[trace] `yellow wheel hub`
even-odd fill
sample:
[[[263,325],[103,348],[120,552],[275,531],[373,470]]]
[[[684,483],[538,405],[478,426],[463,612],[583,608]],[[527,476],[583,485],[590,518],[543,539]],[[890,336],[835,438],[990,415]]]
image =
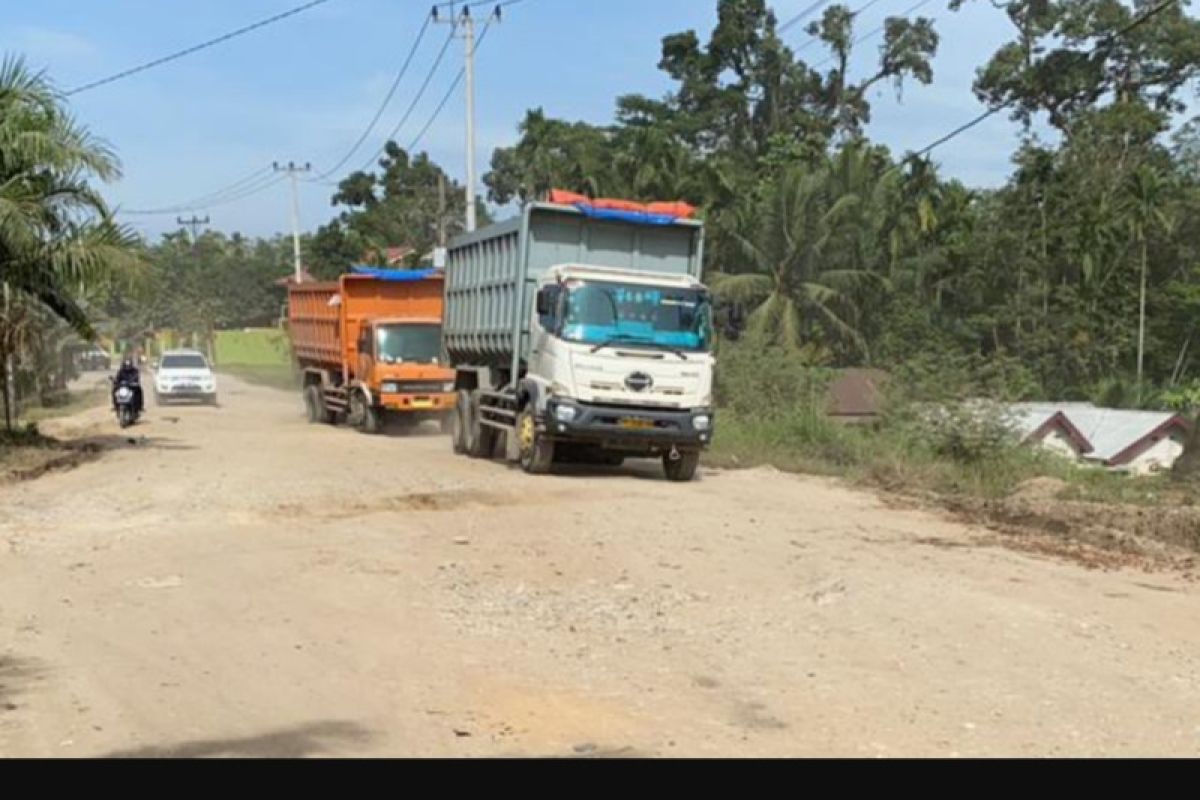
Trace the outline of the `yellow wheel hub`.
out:
[[[521,420],[519,432],[519,442],[522,450],[528,451],[533,448],[535,437],[535,424],[532,415],[525,415]]]

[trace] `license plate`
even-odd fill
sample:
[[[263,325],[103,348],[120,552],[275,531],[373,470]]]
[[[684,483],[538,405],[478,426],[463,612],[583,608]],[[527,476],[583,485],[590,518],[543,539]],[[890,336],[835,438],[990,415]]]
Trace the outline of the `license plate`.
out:
[[[637,418],[621,418],[618,425],[623,428],[640,430],[653,429],[655,426],[652,420]]]
[[[434,401],[430,399],[414,399],[411,403],[411,408],[420,408],[425,409],[434,407]]]
[[[199,389],[199,385],[188,384],[180,384],[173,387],[177,391],[183,391],[185,392],[196,391]]]

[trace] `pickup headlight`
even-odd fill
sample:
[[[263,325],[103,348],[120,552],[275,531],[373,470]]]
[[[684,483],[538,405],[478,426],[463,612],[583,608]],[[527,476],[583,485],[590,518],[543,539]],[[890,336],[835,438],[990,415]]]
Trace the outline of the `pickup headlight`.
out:
[[[578,408],[568,405],[558,405],[554,407],[554,416],[557,421],[565,423],[570,423],[578,416]]]
[[[711,424],[711,417],[707,414],[698,414],[693,417],[692,423],[695,430],[700,431],[704,431],[708,430]]]

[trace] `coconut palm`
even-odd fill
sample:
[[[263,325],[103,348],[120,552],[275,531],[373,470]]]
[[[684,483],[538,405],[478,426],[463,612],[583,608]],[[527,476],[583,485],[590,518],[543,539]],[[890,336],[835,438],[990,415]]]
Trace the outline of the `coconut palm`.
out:
[[[850,351],[866,355],[866,344],[858,325],[859,311],[857,300],[860,288],[876,277],[864,259],[869,248],[856,242],[864,205],[871,201],[859,191],[846,191],[838,172],[828,166],[813,171],[796,166],[784,171],[767,188],[748,223],[751,234],[732,233],[754,270],[743,274],[718,273],[709,277],[714,292],[720,300],[754,308],[747,320],[747,332],[764,344],[813,351]]]
[[[88,182],[91,177],[106,181],[119,176],[119,165],[111,149],[71,118],[44,74],[31,72],[20,59],[9,57],[0,62],[0,273],[6,309],[12,305],[14,294],[36,299],[84,336],[91,336],[90,320],[73,296],[86,284],[133,262],[131,234],[113,223],[105,202]],[[5,353],[6,425],[12,422],[11,374],[14,354],[11,342]],[[14,337],[0,336],[0,345]]]

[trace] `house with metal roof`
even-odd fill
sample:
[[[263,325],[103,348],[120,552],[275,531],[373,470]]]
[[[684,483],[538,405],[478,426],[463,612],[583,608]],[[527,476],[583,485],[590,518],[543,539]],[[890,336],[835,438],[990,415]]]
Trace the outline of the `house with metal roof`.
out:
[[[1074,459],[1082,459],[1094,450],[1092,443],[1061,409],[1049,405],[1035,404],[1014,404],[1009,407],[1008,423],[1023,444],[1037,445],[1057,454]]]
[[[1085,461],[1136,474],[1146,474],[1169,469],[1182,452],[1191,423],[1186,416],[1171,412],[1101,408],[1089,403],[1018,403],[1010,407],[1018,432],[1025,431],[1025,440],[1040,442],[1066,455],[1072,454]]]

